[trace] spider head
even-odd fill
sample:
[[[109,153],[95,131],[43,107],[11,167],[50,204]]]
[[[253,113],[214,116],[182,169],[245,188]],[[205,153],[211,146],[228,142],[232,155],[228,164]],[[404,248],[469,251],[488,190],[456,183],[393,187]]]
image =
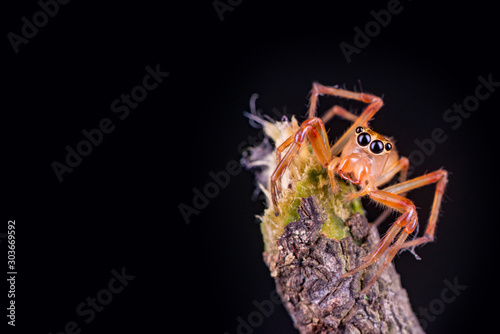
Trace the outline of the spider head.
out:
[[[355,130],[355,135],[351,138],[342,151],[342,160],[338,167],[338,173],[342,178],[355,184],[360,184],[367,183],[368,180],[378,177],[383,171],[390,156],[398,155],[390,140],[368,128],[359,126]]]

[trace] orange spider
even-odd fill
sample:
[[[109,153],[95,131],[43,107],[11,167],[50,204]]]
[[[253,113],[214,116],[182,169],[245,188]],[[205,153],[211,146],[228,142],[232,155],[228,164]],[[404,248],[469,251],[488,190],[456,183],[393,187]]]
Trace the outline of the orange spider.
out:
[[[382,99],[374,95],[349,91],[314,83],[310,97],[309,118],[303,122],[299,130],[277,148],[277,167],[271,177],[271,191],[273,204],[276,214],[279,215],[277,200],[281,185],[280,179],[294,157],[303,146],[304,140],[308,138],[314,153],[321,164],[327,169],[333,192],[339,189],[334,175],[359,186],[360,190],[347,196],[346,201],[367,195],[373,200],[391,209],[398,210],[401,214],[383,238],[377,248],[365,257],[360,265],[343,274],[342,279],[362,270],[378,261],[387,252],[386,258],[375,275],[364,288],[360,294],[366,294],[400,249],[411,247],[433,241],[435,229],[442,198],[447,180],[447,172],[441,169],[410,180],[406,180],[409,161],[404,157],[399,158],[397,151],[390,139],[375,132],[368,127],[368,122],[383,105]],[[406,192],[432,183],[436,183],[435,194],[427,227],[423,236],[410,241],[405,240],[417,228],[418,220],[415,204],[405,197]],[[336,105],[326,112],[322,119],[315,117],[318,96],[324,94],[357,100],[369,104],[359,117]],[[351,126],[331,148],[324,125],[335,114],[353,122]],[[382,189],[378,188],[391,180],[399,172],[399,183]],[[285,153],[282,159],[280,154]]]

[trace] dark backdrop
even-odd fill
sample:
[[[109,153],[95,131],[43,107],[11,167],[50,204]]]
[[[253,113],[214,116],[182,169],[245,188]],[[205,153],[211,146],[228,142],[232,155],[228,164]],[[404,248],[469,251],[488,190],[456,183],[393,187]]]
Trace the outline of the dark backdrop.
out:
[[[312,81],[370,92],[384,97],[385,105],[372,123],[376,130],[396,138],[399,151],[416,163],[413,177],[443,167],[451,173],[435,242],[417,250],[422,260],[418,261],[407,251],[394,260],[414,309],[429,333],[461,332],[488,321],[489,303],[497,288],[494,271],[496,235],[497,125],[495,118],[499,100],[498,36],[496,6],[479,2],[442,5],[419,1],[379,1],[362,3],[237,1],[233,0],[160,3],[154,2],[42,2],[5,3],[2,11],[3,63],[3,211],[0,233],[7,233],[9,219],[16,221],[16,331],[47,333],[161,332],[210,333],[294,333],[293,324],[282,306],[268,306],[275,286],[262,259],[263,243],[255,216],[264,210],[262,199],[252,202],[253,176],[237,169],[241,148],[259,134],[243,116],[253,93],[258,93],[257,107],[270,115],[275,109],[304,121]],[[0,234],[2,267],[2,326],[8,329],[8,302],[7,234]],[[434,188],[430,186],[409,194],[420,209],[421,222],[426,223]],[[234,174],[214,188],[213,177],[228,169]],[[349,124],[344,121],[334,121],[330,132],[334,138]],[[322,98],[320,111],[338,101]],[[374,218],[378,210],[367,202],[368,217]],[[213,198],[204,200],[196,193],[207,190]],[[439,143],[432,141],[433,130],[441,133]],[[453,112],[465,103],[471,111]],[[187,220],[179,207],[192,210]],[[360,112],[362,105],[354,103],[347,105]],[[487,87],[477,88],[485,80],[494,82]]]

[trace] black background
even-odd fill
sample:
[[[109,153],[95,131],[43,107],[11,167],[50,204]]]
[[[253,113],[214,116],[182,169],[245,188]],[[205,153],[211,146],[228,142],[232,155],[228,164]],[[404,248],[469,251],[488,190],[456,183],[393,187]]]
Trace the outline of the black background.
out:
[[[342,41],[354,45],[355,27],[363,29],[373,18],[369,11],[387,9],[387,1],[345,4],[321,1],[291,2],[244,1],[219,17],[211,1],[159,3],[155,2],[108,3],[72,1],[60,7],[58,13],[15,53],[7,36],[10,31],[20,35],[24,16],[31,20],[40,7],[35,0],[5,4],[2,13],[3,104],[2,109],[4,186],[2,232],[6,232],[8,219],[16,219],[16,332],[60,333],[69,321],[76,321],[82,333],[135,332],[237,333],[238,317],[245,319],[257,309],[253,302],[267,300],[275,286],[262,259],[263,242],[254,216],[265,208],[261,200],[252,202],[253,176],[243,170],[186,224],[178,208],[181,203],[192,206],[194,188],[202,190],[211,180],[210,173],[225,170],[227,162],[240,160],[239,145],[258,133],[243,116],[252,93],[258,93],[257,107],[270,114],[274,108],[304,120],[312,81],[366,91],[384,97],[385,106],[371,124],[378,131],[396,138],[399,152],[406,156],[418,148],[414,141],[430,138],[433,129],[441,127],[447,138],[414,172],[414,176],[443,167],[451,173],[435,242],[418,250],[419,262],[407,251],[394,260],[415,311],[438,304],[447,279],[468,287],[425,325],[428,333],[465,332],[487,322],[490,307],[487,302],[496,292],[493,251],[498,238],[492,229],[496,229],[494,184],[497,178],[495,133],[499,91],[495,92],[455,129],[442,119],[445,111],[474,93],[480,76],[500,82],[497,17],[495,4],[451,2],[447,5],[420,1],[401,1],[402,10],[348,63],[339,46]],[[110,118],[116,128],[59,183],[51,165],[55,161],[64,162],[67,144],[74,148],[84,138],[81,131],[96,128],[102,118]],[[171,73],[123,121],[109,108],[113,101],[142,83],[146,66]],[[112,268],[136,277],[88,324],[75,312],[78,305],[108,286]],[[294,333],[293,323],[280,305],[253,333]],[[424,224],[432,201],[433,187],[426,187],[409,194],[420,209],[420,221]],[[3,278],[1,309],[7,312],[7,287]],[[340,120],[334,123],[330,134],[337,134],[349,124]],[[338,101],[322,97],[320,111]],[[7,257],[5,239],[1,239],[4,263]],[[368,204],[369,217],[375,217],[377,209]],[[360,111],[362,106],[354,103],[348,106]]]

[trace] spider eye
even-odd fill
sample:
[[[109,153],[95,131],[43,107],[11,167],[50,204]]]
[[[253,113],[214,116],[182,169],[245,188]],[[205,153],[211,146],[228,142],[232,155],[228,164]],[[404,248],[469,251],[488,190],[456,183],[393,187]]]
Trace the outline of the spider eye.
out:
[[[370,151],[375,154],[379,154],[383,152],[384,148],[384,144],[379,140],[375,140],[371,143],[370,147]]]
[[[360,146],[364,147],[368,145],[370,143],[371,139],[371,137],[369,133],[363,132],[357,138],[357,142]]]
[[[390,143],[386,143],[385,148],[386,151],[390,151],[392,148],[392,144]]]
[[[355,132],[359,134],[359,133],[363,132],[363,128],[360,126],[361,127],[357,127],[355,130]]]

